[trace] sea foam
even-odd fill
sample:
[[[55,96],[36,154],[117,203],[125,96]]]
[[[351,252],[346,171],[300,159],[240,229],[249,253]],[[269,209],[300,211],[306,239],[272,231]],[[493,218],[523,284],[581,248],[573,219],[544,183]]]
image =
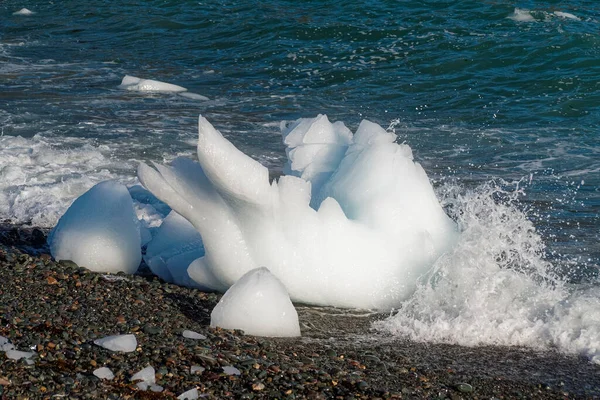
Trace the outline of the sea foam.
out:
[[[552,272],[556,269],[545,257],[545,246],[532,223],[518,206],[519,191],[507,191],[495,185],[490,184],[465,192],[461,187],[451,187],[445,200],[447,206],[455,211],[452,215],[457,220],[461,233],[456,247],[436,261],[431,274],[421,279],[414,295],[402,303],[396,315],[375,324],[376,329],[395,335],[405,336],[418,341],[447,342],[470,346],[487,344],[498,345],[517,345],[538,348],[555,347],[565,352],[585,355],[595,362],[600,362],[600,292],[597,286],[586,287],[569,284]]]

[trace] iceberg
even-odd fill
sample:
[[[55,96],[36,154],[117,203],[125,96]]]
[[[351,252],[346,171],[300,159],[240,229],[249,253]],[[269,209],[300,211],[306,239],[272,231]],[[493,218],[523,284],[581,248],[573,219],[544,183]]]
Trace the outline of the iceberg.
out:
[[[250,271],[240,278],[234,285],[230,287],[213,310],[211,314],[211,326],[229,329],[239,329],[250,335],[276,337],[291,337],[300,336],[300,329],[297,313],[284,286],[268,269],[263,267]]]
[[[49,235],[48,242],[52,256],[57,260],[70,260],[82,267],[98,272],[115,272],[136,273],[141,261],[141,243],[139,222],[135,213],[132,200],[126,187],[116,181],[106,181],[98,184],[75,200],[58,222],[56,226]]]
[[[281,128],[289,160],[285,175],[270,184],[268,169],[240,151],[204,118],[199,116],[198,162],[179,157],[168,166],[155,163],[155,170],[142,162],[137,170],[140,182],[157,197],[190,222],[201,235],[205,254],[190,264],[187,274],[199,284],[217,290],[226,290],[250,270],[266,266],[284,285],[293,301],[317,305],[388,310],[396,307],[416,290],[416,281],[428,272],[434,262],[455,244],[458,235],[456,225],[444,212],[421,165],[414,161],[409,145],[395,143],[396,136],[372,122],[362,121],[354,135],[341,122],[331,123],[325,115],[302,119]]]

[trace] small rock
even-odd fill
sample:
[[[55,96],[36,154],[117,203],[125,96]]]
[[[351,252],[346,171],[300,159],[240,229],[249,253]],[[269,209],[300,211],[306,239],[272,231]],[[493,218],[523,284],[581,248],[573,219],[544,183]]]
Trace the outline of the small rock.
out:
[[[252,389],[255,391],[260,391],[264,389],[265,387],[265,385],[261,382],[257,382],[259,383],[255,383],[252,385]]]

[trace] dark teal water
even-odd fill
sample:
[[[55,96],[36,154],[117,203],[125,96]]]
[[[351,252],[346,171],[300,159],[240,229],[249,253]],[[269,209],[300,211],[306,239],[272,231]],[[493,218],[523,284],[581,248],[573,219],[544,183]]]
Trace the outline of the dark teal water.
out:
[[[3,176],[0,216],[23,222],[52,223],[52,217],[43,219],[40,202],[29,201],[28,190],[67,203],[81,188],[105,177],[133,178],[137,160],[162,162],[180,154],[193,154],[197,115],[202,113],[239,147],[276,170],[282,167],[285,155],[279,137],[278,122],[323,113],[354,128],[363,117],[387,127],[393,124],[399,137],[413,148],[416,156],[436,183],[455,179],[467,188],[494,180],[520,181],[528,187],[522,200],[555,257],[575,258],[587,276],[595,276],[600,258],[600,149],[598,137],[600,122],[600,3],[593,1],[523,1],[512,3],[493,1],[248,1],[139,1],[35,2],[31,5],[9,0],[0,3],[0,123],[3,135],[0,144],[0,169],[10,163]],[[178,84],[212,99],[202,102],[174,95],[130,93],[116,88],[126,74]],[[65,151],[90,153],[79,158],[73,155],[58,168],[43,169],[50,162],[39,154],[50,149],[63,157]],[[93,181],[76,181],[70,198],[57,183],[95,173]],[[529,11],[529,21],[515,21],[515,8]],[[36,13],[30,16],[12,15],[24,5]],[[101,161],[88,168],[90,156]],[[24,154],[15,161],[13,157],[18,148]],[[27,140],[17,145],[16,136]]]

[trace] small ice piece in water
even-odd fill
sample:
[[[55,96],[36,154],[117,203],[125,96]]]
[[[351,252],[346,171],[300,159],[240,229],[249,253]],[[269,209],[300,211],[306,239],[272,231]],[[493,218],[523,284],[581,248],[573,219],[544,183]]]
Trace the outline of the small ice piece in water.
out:
[[[182,400],[194,400],[199,398],[199,393],[196,387],[181,394],[177,397],[177,399]]]
[[[285,287],[268,269],[263,267],[252,270],[241,277],[234,285],[230,287],[213,310],[211,314],[211,326],[229,329],[242,329],[247,335],[278,337],[289,337],[300,336],[300,330],[298,316]]]
[[[132,200],[126,187],[116,181],[106,181],[98,184],[76,199],[59,221],[48,237],[48,241],[52,255],[57,260],[70,260],[81,266],[97,272],[116,272],[135,273],[141,263],[141,244],[139,222],[135,213]]]
[[[185,338],[200,340],[203,340],[207,338],[206,336],[198,333],[194,331],[186,330],[184,330],[182,334]]]
[[[16,15],[27,16],[35,14],[36,13],[26,8],[23,8],[13,13],[13,15]]]
[[[188,92],[179,93],[180,96],[191,99],[196,100],[200,100],[204,101],[209,100],[209,98],[205,96],[199,94]]]
[[[201,373],[205,371],[205,368],[200,366],[194,365],[192,367],[191,365],[190,372],[191,374],[195,374],[197,372]]]
[[[561,18],[570,19],[580,21],[581,19],[573,14],[565,12],[558,11],[554,11],[554,15]]]
[[[27,352],[15,350],[7,350],[6,353],[6,357],[10,359],[18,360],[22,358],[28,359],[32,357],[37,353],[33,352]]]
[[[535,19],[531,14],[529,10],[523,9],[515,8],[513,14],[511,14],[508,18],[518,22],[531,22],[535,21]]]
[[[100,379],[112,380],[114,378],[114,374],[113,373],[109,368],[105,367],[101,367],[93,371],[93,375],[94,375]]]
[[[168,92],[175,92],[173,93],[184,92],[188,90],[183,87],[176,85],[164,82],[148,79],[142,79],[137,77],[126,75],[122,80],[121,84],[118,88],[134,91]]]
[[[95,344],[102,347],[112,351],[129,352],[134,352],[137,346],[137,340],[134,334],[126,334],[124,335],[118,335],[108,336],[94,341]]]
[[[226,366],[222,367],[224,373],[228,375],[241,375],[241,371],[238,369],[232,366]]]

